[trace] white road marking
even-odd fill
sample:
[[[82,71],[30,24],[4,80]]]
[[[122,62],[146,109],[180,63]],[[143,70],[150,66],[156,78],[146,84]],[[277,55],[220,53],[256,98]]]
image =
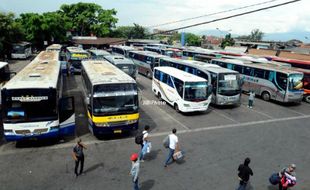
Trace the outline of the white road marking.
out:
[[[235,122],[235,123],[241,123],[233,119],[234,119],[227,116],[225,114],[223,114],[215,110],[215,109],[211,109],[212,110],[212,112],[214,112],[221,116],[231,121]],[[210,108],[209,108],[210,109]]]
[[[179,129],[178,134],[192,133],[206,131],[234,128],[237,127],[243,127],[247,126],[256,127],[260,127],[262,126],[258,124],[264,124],[278,122],[282,122],[294,120],[298,120],[303,119],[310,118],[310,115],[302,115],[304,116],[299,116],[284,118],[278,118],[259,121],[255,121],[242,123],[234,124],[221,125],[206,127],[195,129],[184,130],[180,130]],[[4,147],[8,145],[14,145],[11,143],[7,144],[0,147],[0,156],[20,153],[31,152],[35,151],[38,152],[42,150],[53,150],[67,148],[73,147],[76,144],[75,141],[71,141],[71,142],[63,144],[53,145],[55,146],[46,147],[32,148],[4,150],[5,149]],[[87,145],[99,144],[108,143],[113,143],[123,141],[133,142],[134,137],[132,138],[122,139],[118,139],[106,141],[92,140],[83,142]],[[158,137],[165,136],[171,133],[172,132],[168,131],[166,132],[162,132],[150,134],[150,137]],[[281,127],[281,125],[280,125],[276,127]],[[269,126],[271,125],[267,125],[265,126]]]

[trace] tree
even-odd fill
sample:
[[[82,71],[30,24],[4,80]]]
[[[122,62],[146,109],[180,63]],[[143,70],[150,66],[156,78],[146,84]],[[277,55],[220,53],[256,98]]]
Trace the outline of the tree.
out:
[[[230,33],[228,33],[223,40],[221,44],[221,46],[223,49],[227,46],[233,46],[235,43],[234,39],[232,38]]]
[[[185,34],[185,39],[186,45],[191,46],[201,46],[201,43],[202,39],[200,38],[201,37],[192,33],[185,33],[184,36]],[[173,44],[173,42],[180,42],[181,40],[181,33],[177,33],[175,34],[168,39],[168,44]]]
[[[117,13],[115,9],[108,10],[104,10],[101,6],[94,3],[83,3],[82,2],[75,4],[64,4],[60,7],[59,14],[60,14],[71,22],[72,26],[72,30],[73,30],[79,35],[84,36],[88,36],[92,34],[100,37],[109,35],[113,28],[115,28],[115,24],[117,23],[118,19],[114,17]]]
[[[111,36],[115,37],[131,39],[145,39],[149,37],[150,35],[150,34],[146,28],[138,24],[135,24],[134,22],[134,26],[122,26],[118,27],[113,31],[113,35]]]
[[[12,13],[2,13],[0,12],[0,56],[3,57],[6,53],[7,55],[9,54],[9,50],[11,46],[12,43],[17,42],[23,39],[22,30],[22,29],[21,25],[14,20],[14,14]]]
[[[252,41],[261,41],[264,35],[264,33],[258,29],[254,29],[253,31],[252,29],[250,36],[249,34],[249,39]]]

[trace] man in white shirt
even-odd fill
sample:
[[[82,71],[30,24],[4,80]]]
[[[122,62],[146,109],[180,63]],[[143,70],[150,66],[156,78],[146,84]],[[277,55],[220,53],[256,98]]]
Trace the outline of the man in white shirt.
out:
[[[148,130],[149,132],[150,127],[149,125],[145,125],[144,130],[142,133],[143,135],[143,142],[141,146],[141,150],[139,158],[140,162],[144,162],[144,156],[146,152],[147,147],[147,143],[149,142],[148,138],[149,140],[149,135]]]
[[[173,157],[175,150],[178,150],[179,148],[178,137],[176,135],[177,130],[175,128],[172,130],[172,134],[169,135],[169,153],[165,163],[164,167],[167,167],[170,162],[171,158],[173,161]]]

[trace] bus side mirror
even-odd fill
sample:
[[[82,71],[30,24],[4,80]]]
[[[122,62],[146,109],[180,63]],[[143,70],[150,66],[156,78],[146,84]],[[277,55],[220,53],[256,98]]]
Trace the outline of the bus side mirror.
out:
[[[90,105],[90,97],[89,96],[85,98],[87,99],[84,101],[86,101],[86,105]]]

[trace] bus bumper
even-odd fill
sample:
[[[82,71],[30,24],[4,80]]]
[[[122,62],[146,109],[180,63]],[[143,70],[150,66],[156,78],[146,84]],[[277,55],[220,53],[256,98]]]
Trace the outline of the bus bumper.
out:
[[[91,130],[92,130],[94,135],[101,135],[116,134],[120,134],[132,131],[138,129],[138,123],[140,122],[136,122],[136,123],[126,125],[122,125],[113,127],[99,127],[93,126]]]
[[[50,132],[42,134],[26,134],[22,135],[16,134],[5,134],[4,136],[7,142],[8,141],[13,141],[30,140],[39,140],[53,138],[59,137],[59,131],[54,131]]]

